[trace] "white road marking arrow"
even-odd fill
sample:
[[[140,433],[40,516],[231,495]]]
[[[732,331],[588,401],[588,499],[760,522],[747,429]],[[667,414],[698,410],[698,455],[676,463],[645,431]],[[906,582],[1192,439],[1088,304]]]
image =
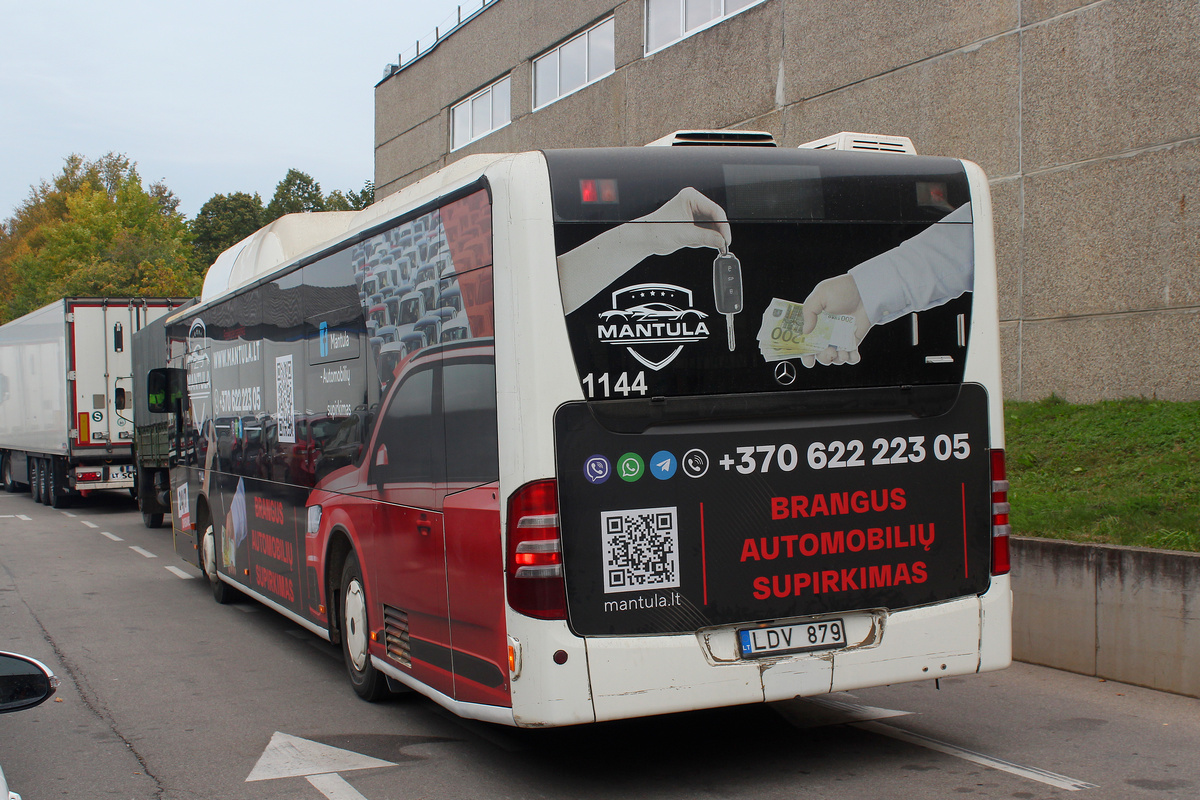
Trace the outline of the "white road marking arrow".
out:
[[[291,777],[304,777],[330,800],[357,800],[362,796],[334,772],[395,766],[394,762],[386,761],[279,732],[275,732],[257,763],[245,782],[269,780]]]
[[[308,782],[316,788],[329,800],[368,800],[366,798],[336,773],[307,776]]]

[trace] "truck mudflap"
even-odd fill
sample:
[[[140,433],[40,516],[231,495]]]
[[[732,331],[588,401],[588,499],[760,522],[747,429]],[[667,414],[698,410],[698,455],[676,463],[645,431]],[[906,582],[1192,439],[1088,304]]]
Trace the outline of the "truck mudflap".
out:
[[[620,432],[585,402],[564,404],[555,415],[556,453],[564,568],[570,628],[579,635],[612,636],[693,632],[705,627],[795,619],[859,609],[903,609],[986,592],[990,582],[991,490],[987,396],[984,387],[966,383],[945,408],[927,416],[898,413],[842,414],[651,426],[639,432]]]

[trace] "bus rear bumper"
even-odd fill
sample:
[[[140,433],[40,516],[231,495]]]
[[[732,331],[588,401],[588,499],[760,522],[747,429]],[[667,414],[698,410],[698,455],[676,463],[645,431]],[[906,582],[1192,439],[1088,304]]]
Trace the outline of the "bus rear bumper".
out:
[[[844,649],[820,651],[753,660],[727,659],[730,642],[736,635],[732,628],[665,637],[587,638],[589,676],[596,721],[608,720],[757,702],[769,702],[859,688],[974,673],[1007,667],[1011,659],[1011,590],[1008,576],[997,576],[985,595],[895,612],[860,612],[844,614],[850,646]]]

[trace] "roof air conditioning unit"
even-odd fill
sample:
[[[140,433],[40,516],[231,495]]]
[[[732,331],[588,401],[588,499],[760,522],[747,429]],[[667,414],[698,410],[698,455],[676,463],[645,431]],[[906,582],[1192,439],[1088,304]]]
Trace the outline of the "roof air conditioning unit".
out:
[[[799,145],[799,148],[812,149],[870,151],[915,155],[916,151],[910,138],[903,136],[850,132],[846,131]]]
[[[772,134],[768,132],[740,130],[684,130],[674,132],[647,144],[646,146],[719,146],[724,145],[776,147],[777,145]]]

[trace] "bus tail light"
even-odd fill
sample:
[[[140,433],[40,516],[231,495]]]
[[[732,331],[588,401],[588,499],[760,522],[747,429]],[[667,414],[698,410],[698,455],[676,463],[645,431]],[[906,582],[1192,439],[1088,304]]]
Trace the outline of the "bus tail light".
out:
[[[507,530],[508,539],[506,576],[509,605],[518,612],[540,619],[566,619],[566,610],[556,485],[554,479],[529,483],[513,494],[508,503]]]
[[[1006,479],[1005,456],[1003,449],[991,449],[992,502],[992,575],[1001,575],[1010,573],[1010,562],[1009,541],[1012,528],[1009,520],[1010,506],[1008,499],[1009,483]]]

